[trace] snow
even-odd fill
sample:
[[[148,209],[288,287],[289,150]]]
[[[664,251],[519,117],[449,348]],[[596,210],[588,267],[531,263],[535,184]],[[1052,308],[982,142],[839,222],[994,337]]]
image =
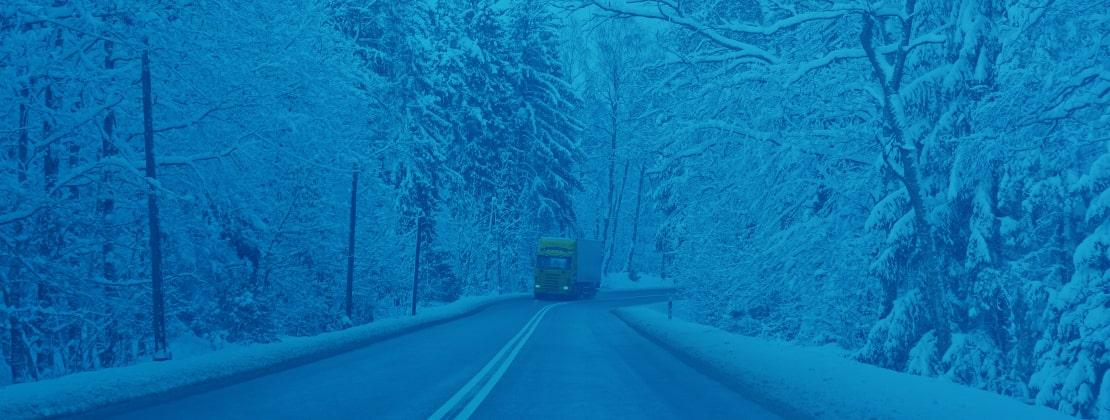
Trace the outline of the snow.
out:
[[[141,398],[167,394],[189,388],[239,380],[290,366],[324,358],[395,336],[429,325],[468,315],[494,303],[531,296],[531,294],[507,294],[509,295],[464,298],[452,304],[425,309],[416,316],[394,318],[352,328],[311,337],[293,337],[277,343],[230,347],[219,351],[166,362],[147,362],[132,366],[77,373],[50,380],[0,387],[0,418],[10,420],[71,415]]]
[[[865,224],[865,229],[870,232],[875,231],[884,230],[896,223],[905,216],[909,201],[908,191],[904,188],[901,188],[889,194],[873,207],[871,212]]]
[[[1110,370],[1107,370],[1104,374],[1102,379],[1099,393],[1100,397],[1099,404],[1099,409],[1100,415],[1104,418],[1110,418]]]
[[[1014,399],[936,379],[894,372],[848,359],[845,351],[834,346],[802,347],[728,333],[715,328],[682,320],[684,304],[678,301],[675,319],[667,319],[665,303],[619,308],[613,312],[638,331],[748,397],[788,417],[817,418],[931,419],[998,418],[1047,419],[1070,418],[1044,407],[1026,405]],[[312,337],[287,339],[279,343],[225,348],[221,351],[168,362],[148,362],[133,366],[73,374],[58,379],[0,387],[0,418],[15,419],[68,415],[144,397],[168,394],[176,390],[228,382],[333,355],[425,326],[470,314],[494,303],[531,296],[527,293],[489,297],[467,298],[455,303],[425,310],[416,317],[401,317]],[[604,280],[610,289],[637,289],[670,287],[669,280],[643,274],[633,283],[626,273],[613,273]]]
[[[989,264],[991,260],[989,247],[987,241],[979,230],[973,230],[970,236],[967,248],[967,254],[965,262],[965,267],[969,270],[984,264]]]
[[[1106,258],[1110,258],[1108,251],[1110,248],[1110,225],[1104,223],[1097,228],[1096,231],[1084,239],[1080,244],[1076,246],[1073,256],[1073,264],[1078,268],[1097,267],[1099,259]]]
[[[669,289],[675,286],[673,280],[669,279],[664,279],[658,276],[644,273],[637,273],[635,281],[631,279],[628,272],[607,273],[601,283],[601,290],[608,290],[661,289]]]
[[[694,364],[745,395],[790,418],[851,419],[1072,419],[1047,407],[1027,405],[1017,400],[939,379],[906,374],[856,362],[847,358],[843,351],[834,347],[803,347],[733,334],[711,327],[665,316],[666,303],[615,309],[615,314],[644,335]]]
[[[1100,193],[1096,199],[1092,201],[1085,215],[1085,218],[1088,223],[1097,223],[1098,221],[1105,220],[1110,212],[1110,189],[1106,189]]]

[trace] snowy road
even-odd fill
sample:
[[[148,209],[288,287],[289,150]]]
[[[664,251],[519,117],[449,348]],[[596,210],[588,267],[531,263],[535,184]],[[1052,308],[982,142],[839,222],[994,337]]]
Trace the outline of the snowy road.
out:
[[[341,355],[255,379],[114,415],[118,419],[362,418],[552,418],[737,418],[756,419],[779,418],[693,369],[645,339],[609,312],[614,307],[662,300],[658,292],[604,292],[596,300],[558,304],[549,301],[515,300],[495,305],[472,316],[410,333]]]

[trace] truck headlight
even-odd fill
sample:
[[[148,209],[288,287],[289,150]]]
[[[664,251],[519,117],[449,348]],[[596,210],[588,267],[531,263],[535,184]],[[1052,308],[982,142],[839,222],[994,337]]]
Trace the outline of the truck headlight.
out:
[[[565,290],[569,290],[569,287],[564,285],[563,287],[562,285],[562,289]]]

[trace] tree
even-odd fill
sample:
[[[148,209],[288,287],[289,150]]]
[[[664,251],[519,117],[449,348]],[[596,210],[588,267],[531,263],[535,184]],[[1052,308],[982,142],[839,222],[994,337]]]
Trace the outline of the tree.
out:
[[[715,2],[584,2],[611,15],[659,20],[674,28],[675,73],[665,84],[686,87],[687,120],[667,121],[668,132],[683,134],[664,148],[661,168],[667,179],[655,190],[669,216],[658,238],[675,257],[678,273],[688,270],[686,288],[708,321],[754,334],[805,338],[814,321],[789,326],[790,314],[769,314],[766,308],[789,307],[796,302],[775,293],[776,288],[801,291],[798,300],[814,299],[809,282],[776,279],[825,278],[829,271],[795,272],[817,254],[838,262],[833,271],[843,275],[867,262],[873,285],[860,285],[864,293],[839,297],[857,327],[870,332],[854,341],[860,359],[898,370],[943,377],[977,387],[1028,398],[1035,394],[1039,402],[1077,415],[1095,416],[1101,395],[1096,391],[1105,363],[1084,355],[1104,352],[1075,341],[1077,323],[1102,297],[1077,291],[1099,273],[1097,227],[1101,210],[1090,210],[1101,187],[1077,179],[1097,180],[1094,159],[1105,140],[1097,135],[1108,97],[1097,46],[1062,55],[1059,45],[1103,45],[1102,14],[1080,22],[1065,22],[1061,17],[1094,7],[1086,2],[1055,4],[909,1],[862,3],[761,2],[749,15],[724,14]],[[772,207],[771,214],[727,212],[753,218],[753,223],[696,224],[718,204],[737,209],[740,198]],[[711,277],[697,268],[721,263],[767,268],[757,283],[743,275]],[[776,247],[786,237],[792,245],[823,241],[801,253]],[[806,304],[792,307],[828,319],[825,307]],[[741,174],[724,171],[701,160],[743,168]],[[762,157],[754,161],[735,158],[748,151]],[[755,112],[729,105],[739,102],[753,105]],[[752,294],[754,283],[774,286]],[[750,142],[739,153],[734,138]],[[1097,326],[1082,333],[1100,338]],[[819,288],[816,296],[838,296]],[[796,203],[775,209],[773,203]]]
[[[559,58],[558,28],[554,24],[555,20],[543,3],[527,0],[515,5],[509,12],[511,38],[515,41],[511,56],[517,65],[511,74],[514,90],[511,103],[516,111],[511,120],[510,131],[525,155],[530,157],[515,176],[523,180],[532,180],[522,192],[524,201],[522,205],[531,210],[540,230],[551,232],[568,232],[577,223],[569,194],[582,186],[574,175],[574,168],[582,157],[578,139],[582,125],[573,115],[579,100],[568,80]]]
[[[655,105],[650,95],[648,80],[654,75],[649,63],[659,57],[649,57],[648,41],[640,29],[625,22],[602,22],[594,29],[596,42],[592,56],[597,58],[587,64],[591,77],[587,82],[592,124],[583,137],[590,143],[584,148],[591,157],[588,161],[605,165],[582,168],[587,173],[608,173],[607,177],[595,177],[583,176],[584,179],[599,179],[606,182],[589,188],[598,192],[601,205],[596,206],[596,237],[606,243],[606,271],[614,271],[613,260],[619,244],[625,245],[624,235],[618,236],[620,220],[628,218],[621,210],[629,192],[634,196],[626,199],[638,203],[632,211],[632,220],[640,213],[639,196],[651,146],[634,146],[650,141],[645,134],[636,129],[649,121]],[[618,271],[627,271],[631,268],[636,239],[634,233],[627,247],[628,257]],[[638,166],[633,174],[640,174],[629,182],[629,169]],[[630,228],[636,233],[638,226],[634,222]]]
[[[153,287],[146,243],[163,247],[166,300],[166,341],[191,332],[210,339],[216,346],[228,341],[262,341],[301,327],[272,319],[272,313],[288,308],[310,311],[334,296],[316,296],[312,304],[282,302],[283,295],[307,290],[301,283],[325,273],[300,247],[314,243],[318,252],[341,243],[331,232],[321,232],[319,220],[332,206],[312,201],[347,187],[326,182],[321,172],[363,139],[351,135],[368,131],[361,108],[369,104],[372,90],[329,23],[324,3],[306,5],[305,13],[259,24],[260,17],[275,15],[266,6],[213,4],[149,5],[106,3],[88,7],[23,2],[6,9],[2,17],[3,71],[20,74],[3,82],[12,106],[0,115],[19,121],[3,151],[14,158],[0,167],[5,199],[0,204],[0,235],[4,248],[4,299],[15,310],[6,313],[4,348],[15,381],[41,379],[87,369],[128,364],[161,351],[152,346],[151,306]],[[150,210],[135,199],[148,190],[158,195],[157,212],[174,221],[160,234],[137,228]],[[143,37],[150,39],[149,108],[154,116],[148,130],[143,129],[140,82]],[[160,145],[152,159],[145,159],[133,138],[146,134]],[[326,329],[329,322],[310,315],[307,333]],[[157,162],[158,180],[143,175],[144,162]],[[266,203],[274,198],[279,204],[272,216]],[[279,46],[287,53],[277,56],[268,54]]]

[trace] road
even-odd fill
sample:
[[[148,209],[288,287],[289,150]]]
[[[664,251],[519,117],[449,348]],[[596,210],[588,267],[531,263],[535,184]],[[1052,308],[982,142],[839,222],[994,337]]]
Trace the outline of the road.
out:
[[[689,366],[635,332],[609,312],[613,307],[659,301],[665,298],[657,292],[600,293],[595,300],[561,303],[520,299],[494,305],[474,315],[407,334],[340,355],[254,379],[109,416],[118,419],[424,419],[428,418],[523,419],[775,419],[780,418]]]

